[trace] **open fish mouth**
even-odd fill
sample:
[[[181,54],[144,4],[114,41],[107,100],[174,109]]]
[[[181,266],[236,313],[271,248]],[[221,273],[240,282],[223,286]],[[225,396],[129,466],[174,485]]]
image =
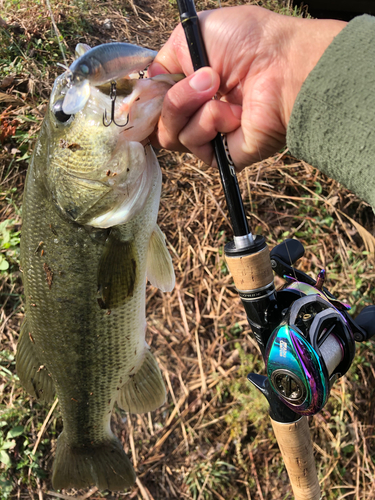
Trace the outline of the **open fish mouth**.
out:
[[[103,114],[111,107],[111,99],[105,90],[90,85],[90,95],[83,109],[72,115],[66,115],[61,108],[67,89],[66,75],[64,73],[56,80],[50,103],[51,119],[56,125],[60,135],[56,141],[54,157],[59,158],[50,162],[58,162],[58,168],[47,165],[47,182],[53,198],[62,212],[67,214],[74,222],[100,228],[106,228],[125,223],[142,210],[152,188],[154,176],[155,162],[149,161],[151,156],[142,143],[136,140],[129,140],[124,129],[116,127],[109,129],[103,125]],[[82,195],[73,197],[69,194],[74,186],[78,186]],[[87,199],[88,193],[95,193],[96,195]]]
[[[169,89],[182,75],[161,75],[151,78],[143,78],[129,73],[144,67],[154,58],[155,52],[136,47],[135,63],[131,58],[118,70],[119,59],[111,59],[106,52],[99,67],[105,66],[104,62],[113,62],[113,67],[107,65],[104,76],[91,71],[83,76],[74,65],[56,79],[51,95],[49,111],[50,122],[54,131],[54,138],[49,148],[50,153],[46,166],[46,181],[52,197],[62,213],[67,214],[74,222],[99,228],[107,228],[125,223],[142,210],[152,187],[155,166],[148,139],[155,127],[160,115],[164,96]],[[76,107],[66,109],[65,104],[70,92],[77,97]],[[76,61],[82,61],[83,57],[90,56],[96,50],[90,48]],[[77,191],[79,185],[80,195],[72,196],[72,192]],[[146,50],[146,55],[139,56],[139,50]],[[112,43],[97,48],[109,46],[113,57]],[[113,82],[117,83],[113,93]]]

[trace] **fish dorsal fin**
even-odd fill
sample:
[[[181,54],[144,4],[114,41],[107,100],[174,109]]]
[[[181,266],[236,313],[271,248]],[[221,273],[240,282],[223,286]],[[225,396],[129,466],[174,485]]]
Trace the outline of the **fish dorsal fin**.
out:
[[[160,407],[166,401],[166,392],[165,387],[160,370],[156,360],[146,346],[145,358],[140,368],[120,390],[118,398],[118,405],[125,410],[137,414],[152,411]]]
[[[147,256],[147,277],[151,284],[164,292],[169,292],[173,290],[175,283],[175,276],[171,257],[167,249],[164,235],[158,226],[156,225],[149,242]]]
[[[22,385],[30,395],[40,400],[49,402],[53,400],[55,389],[52,379],[48,372],[47,368],[40,363],[38,356],[36,345],[26,319],[21,328],[20,338],[18,344],[16,359],[16,371],[20,379]]]
[[[123,305],[127,299],[133,295],[136,280],[137,272],[134,243],[132,240],[128,241],[121,241],[116,237],[115,232],[112,232],[109,237],[106,243],[99,263],[98,272],[98,291],[99,295],[98,300],[99,306],[103,309],[111,309]]]

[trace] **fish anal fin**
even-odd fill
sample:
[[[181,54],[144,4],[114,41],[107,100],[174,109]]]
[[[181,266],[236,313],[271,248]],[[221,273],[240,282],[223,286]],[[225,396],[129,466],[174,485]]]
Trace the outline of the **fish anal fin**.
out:
[[[54,384],[51,377],[48,372],[47,368],[41,364],[38,358],[38,354],[32,334],[29,329],[27,319],[22,325],[17,349],[16,360],[16,371],[20,379],[22,385],[30,395],[40,400],[49,402],[53,400],[55,392]]]
[[[71,446],[68,441],[64,430],[58,439],[56,454],[53,466],[52,477],[52,482],[54,489],[64,489],[73,488],[80,489],[95,485],[101,490],[119,491],[131,486],[134,484],[136,477],[131,463],[118,439],[114,436],[104,441],[91,446],[79,447]]]
[[[127,299],[133,295],[137,272],[137,268],[133,241],[127,241],[123,242],[110,234],[99,263],[98,272],[98,302],[100,307],[104,309],[111,309],[123,305]]]
[[[164,292],[169,292],[173,290],[175,283],[175,276],[171,257],[166,246],[165,237],[160,228],[156,225],[149,242],[147,256],[147,276],[152,285],[155,286]]]
[[[164,404],[166,397],[166,392],[164,382],[157,362],[151,352],[147,348],[143,363],[140,368],[121,389],[117,401],[118,405],[125,410],[137,414],[152,411]]]

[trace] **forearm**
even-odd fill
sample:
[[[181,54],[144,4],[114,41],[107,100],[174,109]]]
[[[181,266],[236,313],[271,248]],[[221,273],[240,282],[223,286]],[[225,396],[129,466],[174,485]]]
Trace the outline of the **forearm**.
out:
[[[375,18],[368,16],[362,16],[355,19],[342,31],[338,35],[329,46],[302,86],[294,105],[287,132],[287,144],[293,155],[308,162],[339,182],[363,199],[375,207],[375,94],[374,90],[375,78]]]

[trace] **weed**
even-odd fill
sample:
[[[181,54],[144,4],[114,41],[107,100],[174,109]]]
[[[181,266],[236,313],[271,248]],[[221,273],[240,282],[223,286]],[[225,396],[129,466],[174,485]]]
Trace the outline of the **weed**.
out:
[[[11,219],[0,222],[0,271],[4,272],[9,270],[10,266],[19,266],[19,254],[20,232],[18,229],[19,225],[15,219]]]
[[[216,460],[215,462],[207,461],[196,464],[184,479],[184,481],[188,487],[193,499],[196,500],[198,497],[207,500],[212,499],[213,495],[213,492],[224,492],[228,486],[234,470],[233,466],[221,460]]]
[[[227,397],[231,396],[236,403],[227,413],[225,420],[230,430],[231,439],[235,443],[238,450],[242,440],[247,437],[252,428],[257,429],[257,433],[265,425],[267,426],[265,417],[268,412],[268,403],[264,397],[247,379],[248,372],[261,372],[263,368],[259,359],[255,357],[253,353],[246,353],[239,343],[235,343],[235,348],[237,349],[240,360],[240,366],[235,379],[223,381],[218,390],[220,390],[222,395]]]

